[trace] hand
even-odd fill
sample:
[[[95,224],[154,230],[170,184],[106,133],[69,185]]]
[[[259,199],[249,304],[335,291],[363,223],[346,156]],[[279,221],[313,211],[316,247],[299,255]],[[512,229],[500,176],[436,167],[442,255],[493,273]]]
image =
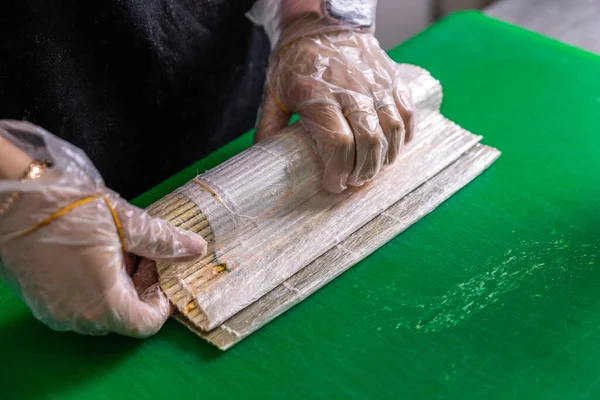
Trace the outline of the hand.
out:
[[[349,186],[360,186],[375,177],[384,164],[394,162],[404,143],[411,139],[413,132],[413,107],[409,90],[397,75],[397,64],[387,56],[371,33],[321,27],[318,22],[299,20],[285,29],[279,43],[275,48],[267,76],[267,85],[260,119],[257,126],[256,141],[262,140],[277,133],[286,126],[292,113],[298,113],[303,127],[314,139],[324,165],[323,185],[328,191],[341,192]]]
[[[169,316],[170,303],[156,285],[140,299],[126,268],[126,260],[133,254],[155,260],[167,260],[171,262],[187,262],[195,260],[206,252],[206,244],[200,236],[179,229],[136,208],[105,187],[100,177],[87,157],[79,150],[39,128],[23,122],[0,122],[0,135],[18,143],[26,137],[37,146],[30,154],[47,154],[54,165],[38,179],[24,182],[9,180],[0,180],[0,203],[5,194],[19,191],[18,201],[0,218],[0,275],[31,309],[36,318],[55,330],[97,335],[113,332],[134,337],[146,337],[157,332]]]

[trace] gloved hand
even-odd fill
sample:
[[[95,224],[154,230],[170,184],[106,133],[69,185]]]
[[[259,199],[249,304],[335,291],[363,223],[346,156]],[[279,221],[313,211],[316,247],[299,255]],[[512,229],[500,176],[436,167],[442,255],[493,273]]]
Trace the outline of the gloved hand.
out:
[[[328,191],[341,192],[348,186],[360,186],[375,177],[384,164],[393,162],[404,144],[410,140],[413,132],[413,107],[408,87],[402,82],[397,73],[398,66],[380,47],[372,32],[353,29],[342,24],[332,25],[324,20],[305,16],[287,25],[274,48],[267,76],[265,95],[257,128],[256,139],[258,141],[275,134],[286,126],[292,113],[297,113],[304,128],[315,141],[324,165],[323,185]]]
[[[10,193],[18,192],[18,199],[0,218],[0,276],[30,308],[36,318],[55,330],[97,335],[113,332],[139,338],[151,335],[158,331],[169,316],[171,304],[157,287],[140,298],[126,270],[126,263],[129,253],[155,260],[168,260],[172,262],[185,262],[195,260],[206,252],[206,243],[200,236],[176,228],[161,220],[153,218],[142,210],[133,206],[105,187],[99,174],[83,152],[40,128],[24,122],[0,121],[0,135],[34,158],[48,160],[53,164],[38,179],[25,181],[13,180],[0,180],[0,204]]]

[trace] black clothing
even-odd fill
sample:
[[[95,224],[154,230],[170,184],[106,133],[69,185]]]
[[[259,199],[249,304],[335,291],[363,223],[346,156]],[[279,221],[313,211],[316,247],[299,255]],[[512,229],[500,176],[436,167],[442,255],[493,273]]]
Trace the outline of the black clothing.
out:
[[[255,0],[4,0],[0,5],[0,119],[26,119],[65,139],[85,151],[103,175],[107,185],[129,199],[167,178],[233,138],[253,127],[262,94],[270,42],[261,28],[256,27],[244,16]]]

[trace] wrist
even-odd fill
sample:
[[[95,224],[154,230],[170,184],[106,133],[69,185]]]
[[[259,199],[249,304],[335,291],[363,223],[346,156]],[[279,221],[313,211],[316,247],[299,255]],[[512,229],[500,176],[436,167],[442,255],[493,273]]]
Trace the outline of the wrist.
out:
[[[314,14],[305,14],[288,21],[287,24],[281,27],[281,33],[276,44],[274,45],[273,50],[272,57],[277,58],[282,52],[286,48],[302,39],[323,35],[322,39],[327,41],[335,36],[342,35],[349,37],[353,35],[371,34],[370,28],[362,28],[338,22],[334,23],[324,17],[320,17]]]
[[[0,180],[12,180],[21,179],[24,173],[33,162],[33,158],[12,144],[7,140],[0,136]]]
[[[308,0],[304,1],[286,0],[281,0],[281,9],[280,22],[281,26],[287,25],[291,22],[301,17],[308,15],[312,15],[316,17],[323,17],[323,10],[322,6],[323,0]]]
[[[264,28],[271,43],[273,50],[277,45],[281,46],[282,41],[287,41],[290,36],[293,40],[299,37],[311,34],[343,30],[355,30],[365,32],[374,32],[375,24],[375,11],[378,0],[257,0],[252,8],[246,15],[255,24]],[[299,25],[297,21],[313,21],[313,28],[302,30],[293,34],[290,28]],[[283,31],[287,32],[284,39]]]
[[[281,0],[281,15],[280,20],[283,26],[297,18],[310,14],[323,18],[325,22],[329,24],[345,26],[349,28],[374,29],[375,19],[376,0],[356,0],[352,1],[342,0]]]

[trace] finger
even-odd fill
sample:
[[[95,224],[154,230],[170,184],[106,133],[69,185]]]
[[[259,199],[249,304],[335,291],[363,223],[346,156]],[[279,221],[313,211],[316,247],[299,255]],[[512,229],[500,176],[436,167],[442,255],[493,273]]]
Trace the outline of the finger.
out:
[[[405,130],[404,123],[397,108],[395,101],[391,93],[387,92],[380,95],[374,95],[375,105],[380,126],[388,143],[388,148],[385,160],[385,163],[390,163],[394,162],[404,142]]]
[[[136,291],[141,300],[147,302],[156,296],[160,295],[159,277],[155,261],[147,259],[142,259],[136,272],[132,279]],[[176,309],[174,305],[169,301],[169,315],[171,315]]]
[[[354,165],[355,151],[354,137],[350,127],[338,105],[334,103],[321,103],[309,103],[298,111],[302,125],[315,141],[320,156],[323,162],[324,172],[322,184],[325,190],[335,193],[341,192],[347,188],[347,182]]]
[[[270,90],[268,84],[265,87],[264,99],[259,112],[260,115],[253,141],[258,142],[277,134],[288,125],[291,115],[291,113],[284,111],[284,107]]]
[[[411,101],[408,96],[403,89],[394,89],[394,98],[396,105],[405,127],[405,132],[404,143],[408,143],[412,138],[414,133],[415,125],[414,111],[414,107]]]
[[[140,299],[145,302],[153,301],[154,298],[158,296],[164,295],[161,290],[158,282],[153,284],[149,287],[140,295]],[[169,307],[168,315],[170,316],[177,311],[177,308],[167,299]]]
[[[372,104],[358,104],[355,106],[344,110],[344,112],[353,132],[355,141],[356,153],[354,169],[348,180],[349,185],[356,186],[361,186],[375,177],[380,170],[385,160],[388,144],[381,127],[376,113]]]
[[[158,218],[154,218],[144,211],[120,199],[113,198],[109,200],[115,212],[121,230],[126,251],[140,256],[159,261],[190,262],[199,258],[206,253],[207,244],[202,237],[194,233],[180,229]]]
[[[129,283],[120,285],[110,292],[107,299],[109,309],[111,310],[111,316],[108,328],[111,331],[123,335],[138,338],[144,338],[152,335],[159,331],[170,315],[170,302],[155,284],[155,289],[151,294],[147,293],[144,299],[141,299]],[[127,276],[123,279],[129,279]]]
[[[79,291],[72,291],[71,296],[64,309],[71,311],[67,315],[69,323],[74,331],[79,333],[96,335],[114,332],[136,337],[144,337],[156,332],[168,317],[169,308],[167,299],[155,290],[151,292],[147,286],[153,280],[158,279],[158,275],[149,276],[147,262],[142,262],[134,276],[146,275],[146,279],[140,287],[144,292],[144,297],[138,296],[131,278],[125,270],[125,260],[121,251],[113,251],[101,248],[93,251],[84,253],[80,264],[89,266],[78,279]],[[149,266],[155,268],[153,261]],[[167,311],[165,316],[165,303]]]

